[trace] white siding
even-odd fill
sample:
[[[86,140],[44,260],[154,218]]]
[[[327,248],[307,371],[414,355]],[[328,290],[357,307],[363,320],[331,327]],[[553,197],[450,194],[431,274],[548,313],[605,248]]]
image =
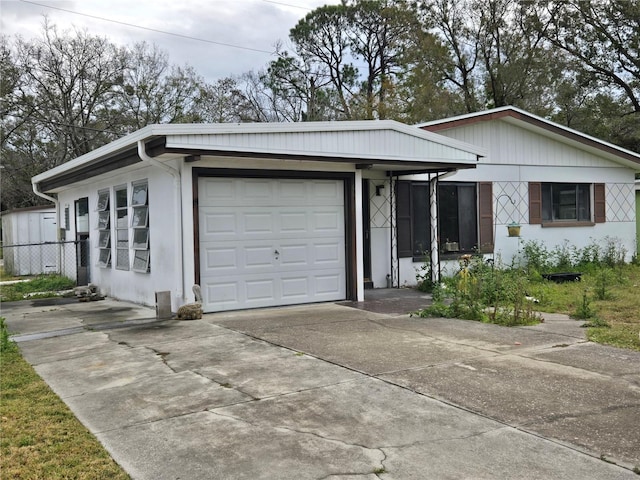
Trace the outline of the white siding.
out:
[[[236,134],[228,133],[168,136],[167,147],[217,149],[244,152],[261,152],[276,155],[298,154],[303,155],[356,158],[389,159],[409,159],[415,161],[430,161],[434,159],[475,162],[475,155],[437,142],[391,130],[367,130],[363,131],[316,132],[242,133]]]
[[[502,165],[582,167],[624,168],[607,160],[548,137],[539,135],[524,128],[502,121],[484,121],[454,129],[437,132],[445,136],[476,145],[488,148],[490,152],[489,158],[481,161]]]

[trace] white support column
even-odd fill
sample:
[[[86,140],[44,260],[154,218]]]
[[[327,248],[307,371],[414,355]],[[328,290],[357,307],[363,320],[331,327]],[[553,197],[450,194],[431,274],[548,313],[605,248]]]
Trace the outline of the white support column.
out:
[[[362,170],[355,170],[355,225],[356,233],[355,237],[356,265],[356,281],[357,301],[364,301],[364,263],[363,240],[363,209],[362,186]]]
[[[438,224],[437,192],[438,178],[437,176],[430,181],[430,207],[429,209],[430,213],[431,247],[430,257],[431,267],[431,278],[432,282],[436,283],[440,281],[439,260]]]

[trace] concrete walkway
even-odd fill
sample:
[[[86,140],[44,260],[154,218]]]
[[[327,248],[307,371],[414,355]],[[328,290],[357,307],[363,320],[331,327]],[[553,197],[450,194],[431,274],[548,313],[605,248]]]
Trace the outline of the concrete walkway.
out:
[[[28,361],[134,479],[478,479],[638,479],[631,469],[640,465],[640,353],[587,343],[578,322],[551,315],[544,324],[533,327],[509,328],[457,320],[411,318],[403,313],[377,313],[342,305],[326,304],[209,315],[195,322],[153,321],[154,310],[110,300],[88,304],[4,303],[2,313]]]

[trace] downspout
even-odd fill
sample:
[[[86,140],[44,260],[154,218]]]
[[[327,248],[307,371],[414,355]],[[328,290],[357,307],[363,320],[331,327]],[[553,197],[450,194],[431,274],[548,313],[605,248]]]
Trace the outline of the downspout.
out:
[[[56,208],[56,220],[58,223],[59,219],[59,211],[58,213],[59,202],[57,198],[48,195],[43,193],[44,192],[39,191],[37,183],[32,183],[32,188],[34,193],[38,196],[54,203]]]
[[[56,212],[56,238],[58,239],[57,252],[57,258],[59,273],[61,274],[63,273],[62,252],[62,241],[66,239],[61,239],[60,230],[60,221],[59,200],[56,198],[43,193],[38,188],[38,184],[32,181],[32,188],[34,193],[38,196],[54,203]]]
[[[176,296],[181,302],[184,301],[184,294],[183,290],[184,284],[184,267],[183,250],[182,227],[182,193],[181,174],[179,169],[167,165],[149,156],[146,152],[144,140],[138,140],[138,155],[143,162],[163,170],[174,178],[174,193],[176,196],[176,224],[174,229],[175,233],[175,237],[176,251],[174,257],[176,270],[179,272],[179,283],[176,292]]]

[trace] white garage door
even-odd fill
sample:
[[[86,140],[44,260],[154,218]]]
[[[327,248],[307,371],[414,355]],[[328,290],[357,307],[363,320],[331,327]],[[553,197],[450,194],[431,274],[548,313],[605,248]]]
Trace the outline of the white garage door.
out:
[[[200,280],[204,299],[203,309],[207,312],[339,300],[346,298],[344,193],[342,180],[199,178],[199,191]]]

